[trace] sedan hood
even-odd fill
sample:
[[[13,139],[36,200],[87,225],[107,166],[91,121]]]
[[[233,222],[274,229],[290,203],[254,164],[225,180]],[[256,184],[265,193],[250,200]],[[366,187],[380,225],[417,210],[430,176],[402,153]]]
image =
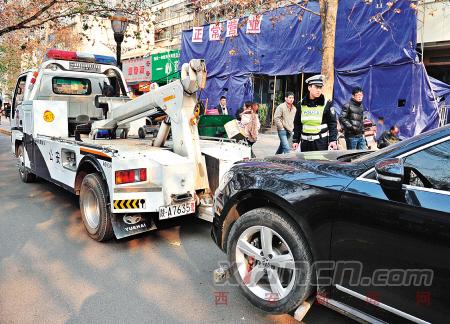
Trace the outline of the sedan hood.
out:
[[[348,150],[350,151],[321,151],[298,153],[294,153],[271,156],[263,159],[255,159],[244,162],[240,164],[249,167],[256,167],[261,170],[266,170],[271,173],[301,172],[300,177],[306,177],[310,178],[313,173],[316,176],[324,176],[331,175],[336,176],[353,177],[357,174],[362,172],[361,169],[366,167],[360,164],[350,163],[352,157],[356,157],[369,152],[365,151]]]
[[[350,150],[343,151],[335,150],[330,150],[328,151],[316,151],[310,152],[294,153],[278,155],[273,156],[265,158],[264,160],[274,162],[284,163],[287,161],[314,161],[318,163],[343,163],[350,162],[351,158],[355,158],[364,154],[370,153],[372,151]]]

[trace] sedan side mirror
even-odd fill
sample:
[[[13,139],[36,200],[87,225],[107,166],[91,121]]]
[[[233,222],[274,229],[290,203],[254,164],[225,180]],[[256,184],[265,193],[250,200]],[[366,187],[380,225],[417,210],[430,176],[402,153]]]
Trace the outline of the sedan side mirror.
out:
[[[375,168],[377,179],[380,183],[383,188],[391,190],[401,190],[404,179],[404,170],[403,161],[398,158],[390,158],[392,159],[387,159],[380,161],[376,163]]]

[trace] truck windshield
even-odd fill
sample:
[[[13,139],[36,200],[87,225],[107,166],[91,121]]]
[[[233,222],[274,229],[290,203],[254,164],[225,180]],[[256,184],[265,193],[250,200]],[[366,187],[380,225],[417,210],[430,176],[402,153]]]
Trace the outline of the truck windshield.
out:
[[[52,89],[55,94],[68,95],[89,95],[91,92],[91,85],[90,80],[86,79],[75,78],[65,77],[53,77],[52,82]]]

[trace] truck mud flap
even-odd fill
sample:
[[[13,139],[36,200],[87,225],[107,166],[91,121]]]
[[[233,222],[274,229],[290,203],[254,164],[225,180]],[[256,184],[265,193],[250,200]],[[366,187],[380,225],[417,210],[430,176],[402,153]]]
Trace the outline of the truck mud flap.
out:
[[[147,216],[142,214],[112,214],[112,224],[114,233],[117,239],[119,239],[130,236],[149,231],[153,230],[157,228],[151,216]]]

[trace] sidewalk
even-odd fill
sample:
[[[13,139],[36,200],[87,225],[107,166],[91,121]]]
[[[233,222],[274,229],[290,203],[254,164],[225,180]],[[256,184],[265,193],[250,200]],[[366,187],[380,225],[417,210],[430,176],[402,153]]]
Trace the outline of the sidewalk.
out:
[[[267,156],[271,156],[274,155],[278,148],[279,144],[279,139],[277,134],[269,133],[262,134],[260,133],[256,142],[253,146],[253,150],[256,157],[257,158],[263,158]]]
[[[10,129],[10,120],[3,116],[1,118],[0,130],[0,134],[3,135],[10,136],[11,132]]]

